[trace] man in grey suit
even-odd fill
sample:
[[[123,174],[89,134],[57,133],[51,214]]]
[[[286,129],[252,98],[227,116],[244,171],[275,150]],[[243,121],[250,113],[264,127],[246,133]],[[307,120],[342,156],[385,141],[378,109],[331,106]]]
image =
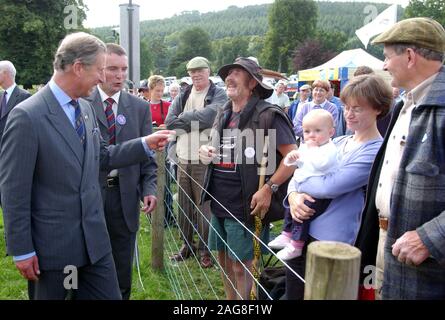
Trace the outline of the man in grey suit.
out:
[[[32,95],[29,92],[18,87],[15,82],[16,70],[14,66],[9,60],[4,60],[0,62],[0,87],[2,87],[4,91],[0,96],[0,141],[2,136],[6,123],[8,113],[18,104],[22,101],[26,99]]]
[[[101,137],[94,112],[90,104],[78,97],[89,96],[93,87],[103,81],[106,45],[96,37],[81,32],[68,35],[61,43],[56,53],[54,63],[55,72],[49,84],[37,93],[14,108],[9,115],[4,134],[0,156],[0,188],[2,199],[8,254],[14,257],[15,264],[24,278],[28,279],[30,299],[63,299],[70,297],[77,299],[117,299],[121,298],[104,215],[99,183],[99,168],[110,169],[132,165],[145,160],[154,149],[162,149],[166,145],[168,136],[175,132],[165,131],[129,141],[119,145],[108,147]]]
[[[104,203],[105,216],[110,237],[113,256],[116,268],[122,298],[126,300],[130,298],[131,288],[131,277],[136,235],[139,226],[140,198],[144,203],[143,210],[147,213],[152,212],[156,205],[156,161],[153,157],[136,165],[110,171],[104,170],[100,172],[100,181]],[[152,133],[152,122],[149,104],[143,100],[122,90],[127,77],[128,59],[125,50],[117,44],[109,43],[107,47],[105,74],[105,81],[97,86],[93,93],[88,99],[94,107],[102,137],[110,144],[118,144],[137,137]]]

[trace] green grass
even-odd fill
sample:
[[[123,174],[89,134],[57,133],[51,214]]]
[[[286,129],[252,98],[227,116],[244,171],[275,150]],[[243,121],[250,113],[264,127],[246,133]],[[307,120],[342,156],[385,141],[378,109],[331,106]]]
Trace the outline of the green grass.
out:
[[[145,216],[141,214],[141,224],[138,239],[141,282],[136,267],[133,271],[133,282],[131,300],[174,300],[179,299],[194,300],[223,299],[225,298],[219,267],[215,264],[211,269],[201,269],[196,259],[192,258],[180,263],[171,262],[168,257],[179,250],[182,243],[177,227],[165,229],[164,240],[164,271],[156,271],[151,266],[151,224]],[[21,300],[27,298],[27,283],[19,274],[13,262],[11,257],[6,257],[4,235],[3,217],[0,213],[0,300],[11,299]],[[275,235],[281,233],[282,221],[275,223],[271,233]]]

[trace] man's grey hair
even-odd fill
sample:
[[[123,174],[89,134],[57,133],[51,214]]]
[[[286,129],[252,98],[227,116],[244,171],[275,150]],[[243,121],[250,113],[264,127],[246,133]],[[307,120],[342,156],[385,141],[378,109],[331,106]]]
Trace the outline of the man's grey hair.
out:
[[[427,60],[444,62],[445,58],[445,53],[432,50],[424,48],[421,48],[413,44],[397,43],[398,44],[393,44],[387,45],[392,48],[397,55],[403,54],[406,50],[406,49],[410,48],[415,52]]]
[[[9,74],[12,80],[15,81],[16,71],[16,70],[12,62],[7,60],[2,60],[4,61],[0,61],[0,72],[2,72],[4,71]]]
[[[70,34],[63,39],[55,55],[54,66],[55,70],[62,71],[68,66],[78,62],[89,66],[94,64],[99,53],[106,53],[106,46],[103,41],[92,35],[82,32]]]

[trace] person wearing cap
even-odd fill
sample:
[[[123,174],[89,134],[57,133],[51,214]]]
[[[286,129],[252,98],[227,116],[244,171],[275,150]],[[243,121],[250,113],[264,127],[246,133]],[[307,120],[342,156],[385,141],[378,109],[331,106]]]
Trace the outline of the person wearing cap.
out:
[[[284,93],[286,89],[287,85],[287,83],[283,80],[279,80],[275,86],[275,89],[273,93],[266,101],[276,105],[283,109],[286,113],[287,112],[290,105],[290,101],[288,95]]]
[[[254,230],[254,216],[264,217],[261,238],[267,244],[269,227],[268,218],[272,195],[281,192],[285,195],[288,181],[294,171],[282,163],[281,159],[297,147],[292,128],[292,124],[282,109],[265,101],[273,92],[273,88],[262,82],[261,68],[254,60],[247,58],[237,58],[233,64],[225,65],[218,71],[218,75],[225,81],[229,100],[215,119],[209,145],[205,145],[200,148],[200,156],[203,162],[209,164],[204,185],[206,190],[202,195],[203,200],[211,200],[212,224],[209,237],[209,245],[212,250],[218,251],[218,259],[222,267],[222,276],[227,300],[248,299],[253,280],[246,268],[251,270],[253,259],[253,235],[245,229]],[[265,128],[269,136],[268,165],[266,176],[266,183],[259,189],[258,163],[263,153],[263,148],[259,146],[255,149],[254,141],[264,141]],[[279,211],[284,213],[281,202]],[[254,162],[255,157],[258,162]]]
[[[300,107],[304,104],[311,101],[311,86],[307,84],[303,84],[299,89],[299,98],[294,100],[290,106],[288,112],[288,114],[291,120],[293,120],[299,107]]]
[[[205,133],[201,134],[203,130],[211,128],[218,109],[222,107],[227,100],[225,91],[211,82],[210,77],[210,64],[206,58],[197,56],[187,63],[187,71],[193,83],[172,102],[165,123],[168,128],[176,128],[178,135],[177,142],[168,150],[173,163],[178,162],[179,204],[179,225],[183,239],[183,244],[178,253],[174,254],[171,259],[175,261],[182,261],[190,257],[196,249],[193,238],[194,234],[194,225],[196,221],[199,240],[198,248],[201,267],[206,268],[211,267],[213,263],[206,243],[208,237],[210,214],[209,202],[199,206],[199,198],[202,188],[206,166],[199,162],[198,152],[200,145],[207,143]]]
[[[378,153],[372,169],[367,192],[367,199],[359,235],[356,244],[362,251],[362,262],[364,267],[368,265],[377,266],[377,291],[383,299],[445,299],[445,203],[444,199],[445,181],[445,69],[443,65],[445,53],[445,29],[436,21],[429,18],[411,18],[399,22],[373,40],[373,44],[384,44],[384,67],[392,76],[391,86],[406,90],[405,98],[394,107],[391,121],[381,149]]]

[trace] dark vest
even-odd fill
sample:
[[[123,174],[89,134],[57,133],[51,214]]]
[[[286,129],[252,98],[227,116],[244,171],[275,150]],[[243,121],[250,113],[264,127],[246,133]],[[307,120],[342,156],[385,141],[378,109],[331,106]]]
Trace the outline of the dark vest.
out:
[[[248,139],[242,139],[237,143],[238,149],[238,156],[242,158],[241,164],[239,164],[242,188],[242,195],[245,219],[244,220],[248,225],[252,225],[254,220],[250,213],[250,203],[253,196],[258,190],[259,180],[259,162],[260,164],[264,143],[264,137],[269,134],[272,139],[275,133],[269,133],[267,129],[271,127],[275,116],[281,116],[288,125],[289,132],[293,135],[292,123],[282,109],[256,97],[252,97],[240,115],[239,130],[252,129],[255,133],[255,137],[254,141],[245,141]],[[220,139],[227,122],[231,115],[232,104],[229,100],[217,115],[212,130],[212,135],[210,138],[210,145],[218,149],[220,143]],[[285,183],[281,184],[277,193],[274,193],[271,203],[271,207],[263,220],[264,224],[283,218],[284,214],[284,209],[281,202],[283,197],[287,192],[289,178]],[[275,173],[282,159],[282,157],[277,148],[276,141],[271,140],[269,147],[268,158],[269,162],[266,176],[266,180]],[[208,189],[213,170],[213,164],[210,164],[207,170],[204,181],[204,187],[207,191]],[[247,159],[244,151],[248,148],[255,150],[255,157]],[[202,195],[202,200],[211,200],[204,191]],[[281,214],[281,217],[276,217],[277,212]],[[279,198],[280,201],[275,201]]]

